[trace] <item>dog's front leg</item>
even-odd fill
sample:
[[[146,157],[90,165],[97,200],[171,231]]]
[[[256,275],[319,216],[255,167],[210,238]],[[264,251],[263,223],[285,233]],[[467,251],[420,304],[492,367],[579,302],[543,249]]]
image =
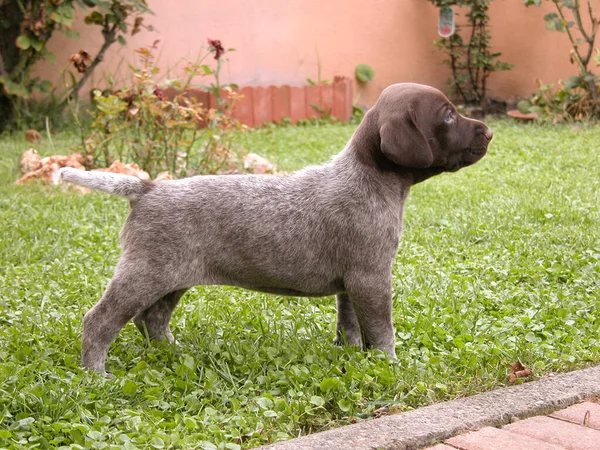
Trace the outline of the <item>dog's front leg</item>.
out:
[[[363,347],[363,343],[360,326],[355,312],[347,293],[336,294],[337,317],[336,332],[336,337],[333,342],[337,345],[342,345],[346,344],[350,346],[356,346]]]
[[[373,347],[385,351],[390,359],[396,359],[395,348],[395,332],[392,320],[392,299],[391,276],[384,280],[376,276],[360,276],[350,277],[346,285],[348,295],[360,327],[364,348]]]

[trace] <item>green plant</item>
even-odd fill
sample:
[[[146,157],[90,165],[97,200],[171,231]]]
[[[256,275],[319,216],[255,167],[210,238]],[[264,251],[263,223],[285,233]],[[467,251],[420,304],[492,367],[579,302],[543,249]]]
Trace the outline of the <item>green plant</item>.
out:
[[[490,18],[487,11],[492,0],[428,0],[439,8],[458,6],[467,8],[466,18],[467,25],[456,24],[456,32],[448,38],[443,38],[434,42],[437,47],[447,55],[447,59],[442,62],[451,68],[452,77],[449,81],[451,94],[459,97],[462,102],[472,105],[480,105],[485,113],[487,89],[487,80],[492,73],[511,69],[513,65],[497,60],[502,54],[498,52],[494,53],[491,49],[491,37],[488,31]]]
[[[355,75],[358,81],[364,83],[371,81],[375,77],[375,73],[373,69],[370,65],[366,64],[358,64],[355,69]]]
[[[533,93],[529,101],[535,111],[542,113],[541,120],[548,120],[554,123],[565,121],[590,121],[598,119],[598,108],[597,101],[594,101],[592,93],[579,82],[573,83],[573,77],[566,80],[555,83],[545,84],[537,79],[538,90]]]
[[[232,130],[244,130],[243,126],[231,116],[240,95],[229,86],[222,87],[219,80],[220,63],[215,70],[203,62],[214,50],[214,46],[184,68],[184,80],[170,80],[167,86],[160,85],[156,78],[161,69],[155,64],[154,53],[157,49],[158,40],[152,46],[135,50],[140,59],[140,68],[132,67],[134,84],[104,95],[99,89],[95,91],[92,127],[93,133],[85,139],[85,144],[96,165],[107,166],[117,159],[123,162],[133,162],[154,177],[161,171],[169,171],[175,178],[198,173],[213,173],[234,168],[235,155],[232,149]],[[218,100],[216,109],[195,101],[185,94],[194,79],[212,74],[214,81],[212,91]],[[171,88],[174,95],[170,99],[164,91]],[[223,93],[227,94],[227,98],[222,98]],[[217,59],[221,58],[222,50]]]
[[[51,82],[32,76],[32,67],[43,57],[55,62],[55,56],[47,49],[47,44],[56,31],[61,32],[70,37],[79,36],[70,29],[78,8],[90,13],[85,18],[85,23],[100,25],[104,42],[97,55],[93,58],[85,51],[73,56],[72,60],[78,72],[84,74],[78,82],[74,75],[61,98],[54,98],[57,114],[65,107],[68,98],[76,97],[80,88],[102,60],[108,48],[115,42],[125,43],[125,36],[131,29],[131,34],[137,33],[143,25],[143,15],[150,13],[145,0],[26,0],[7,0],[0,3],[0,84],[2,88],[0,92],[0,130],[12,121],[19,127],[25,120],[33,121],[36,117],[27,117],[28,109],[28,101],[34,93],[48,94],[52,88]]]
[[[540,89],[533,97],[532,102],[536,102],[542,106],[547,114],[556,121],[568,119],[581,120],[598,119],[600,115],[600,105],[598,95],[599,77],[589,69],[589,65],[592,60],[596,36],[600,21],[594,14],[592,0],[587,0],[584,8],[580,0],[547,0],[554,4],[556,12],[547,13],[544,17],[547,29],[565,33],[571,44],[570,61],[578,67],[578,73],[559,83],[559,86],[550,85],[544,86],[539,82]],[[540,6],[543,0],[525,0],[525,6]]]

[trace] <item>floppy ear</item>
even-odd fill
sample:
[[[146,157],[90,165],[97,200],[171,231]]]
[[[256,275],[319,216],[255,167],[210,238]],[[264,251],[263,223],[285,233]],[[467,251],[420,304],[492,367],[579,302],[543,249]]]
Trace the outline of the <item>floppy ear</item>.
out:
[[[433,164],[434,158],[432,151],[425,137],[417,127],[411,113],[407,112],[394,114],[390,117],[386,118],[383,124],[380,128],[380,148],[382,153],[390,160],[399,166],[409,168],[421,169],[430,167]]]

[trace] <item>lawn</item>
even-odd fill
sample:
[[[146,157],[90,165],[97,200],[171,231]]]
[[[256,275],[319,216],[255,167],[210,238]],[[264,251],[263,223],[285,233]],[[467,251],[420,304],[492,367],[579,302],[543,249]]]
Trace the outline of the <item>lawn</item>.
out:
[[[518,361],[533,369],[535,378],[600,362],[600,127],[521,125],[505,121],[491,121],[495,135],[488,154],[479,164],[456,173],[440,175],[414,187],[406,208],[404,232],[394,270],[394,313],[398,360],[392,363],[380,352],[332,346],[335,324],[334,298],[311,299],[272,296],[225,287],[198,287],[187,292],[171,323],[178,345],[147,343],[131,323],[125,327],[111,349],[107,365],[116,378],[108,379],[82,371],[78,365],[83,314],[100,298],[119,255],[118,232],[129,208],[124,200],[99,193],[84,196],[41,185],[15,186],[19,154],[29,146],[20,135],[0,138],[0,448],[182,448],[229,449],[248,448],[370,418],[382,412],[401,411],[505,385],[509,364]],[[351,124],[261,129],[240,137],[243,147],[272,159],[282,171],[324,161],[341,149],[355,128]],[[42,154],[66,153],[77,145],[77,137],[64,133],[36,147]]]

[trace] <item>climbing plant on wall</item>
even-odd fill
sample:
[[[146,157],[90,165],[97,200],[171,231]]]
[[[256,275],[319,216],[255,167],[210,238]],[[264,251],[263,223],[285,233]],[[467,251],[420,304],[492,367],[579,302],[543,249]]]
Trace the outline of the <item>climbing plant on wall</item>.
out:
[[[481,105],[485,111],[485,101],[487,93],[487,82],[490,75],[495,72],[509,70],[514,66],[499,60],[501,53],[492,51],[491,38],[488,30],[490,18],[488,11],[491,0],[428,0],[440,9],[451,7],[455,9],[459,7],[465,10],[466,24],[456,23],[454,35],[434,41],[434,45],[446,54],[446,59],[442,62],[452,70],[452,77],[449,81],[451,93],[467,105]]]

